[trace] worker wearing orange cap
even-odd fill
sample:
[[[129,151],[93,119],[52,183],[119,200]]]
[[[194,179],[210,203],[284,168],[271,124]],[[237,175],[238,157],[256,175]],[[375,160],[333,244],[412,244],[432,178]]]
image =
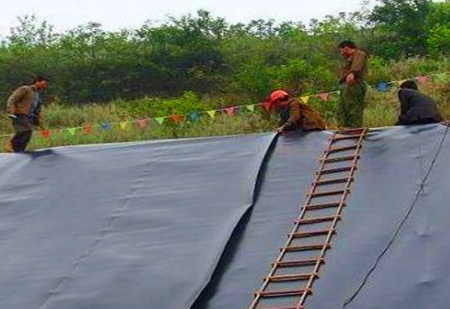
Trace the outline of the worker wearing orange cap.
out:
[[[304,103],[299,99],[292,96],[287,92],[283,90],[275,90],[270,96],[270,103],[279,112],[280,118],[280,125],[276,131],[280,133],[290,131],[301,130],[305,131],[322,130],[326,129],[326,124],[317,111]]]

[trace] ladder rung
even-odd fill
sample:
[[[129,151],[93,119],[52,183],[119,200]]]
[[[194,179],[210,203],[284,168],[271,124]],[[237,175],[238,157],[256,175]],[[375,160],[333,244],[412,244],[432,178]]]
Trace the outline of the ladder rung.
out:
[[[317,172],[317,174],[329,174],[333,173],[344,172],[351,171],[353,167],[349,166],[348,167],[344,167],[334,168],[322,170]],[[356,166],[354,167],[355,171],[357,169]]]
[[[273,262],[272,266],[283,267],[290,267],[309,266],[316,265],[317,263],[324,264],[325,262],[324,258],[320,258],[318,259],[309,259],[301,260],[285,261],[274,263]]]
[[[332,158],[322,159],[320,160],[326,163],[342,162],[345,161],[352,161],[356,158],[357,159],[359,159],[359,156],[355,155],[351,155],[353,156],[348,156]]]
[[[334,137],[333,136],[333,141],[347,140],[350,139],[356,139],[361,137],[361,134],[357,134],[343,135],[340,134],[340,136]]]
[[[301,296],[305,294],[311,294],[311,289],[299,289],[295,290],[285,290],[265,291],[259,291],[255,293],[255,296],[258,296],[268,298],[277,297],[296,296]]]
[[[352,150],[357,149],[358,146],[356,145],[351,145],[353,146],[349,146],[339,147],[331,148],[327,151],[330,153],[334,153],[344,151]]]
[[[349,192],[349,190],[338,190],[334,191],[320,192],[313,193],[310,195],[312,198],[317,197],[333,195],[341,195],[347,193],[345,192]]]
[[[334,203],[313,204],[307,205],[304,207],[308,210],[312,210],[323,209],[330,208],[339,207],[341,204],[340,202],[336,202]],[[345,207],[345,203],[342,203],[343,206]]]
[[[330,230],[328,229],[323,229],[325,230],[308,231],[302,232],[298,232],[291,235],[295,238],[300,238],[311,237],[315,236],[328,235],[330,232]],[[335,234],[336,231],[333,229],[330,233]]]
[[[345,183],[349,181],[351,182],[355,179],[353,177],[347,178],[349,177],[345,177],[343,178],[339,178],[324,180],[322,180],[315,182],[316,185],[327,185],[341,183]],[[312,184],[314,185],[314,183]]]
[[[271,282],[280,282],[297,281],[308,280],[312,277],[318,277],[318,274],[316,273],[306,273],[302,274],[284,275],[275,275],[267,278],[264,280],[268,279]]]
[[[279,249],[281,250],[285,249],[287,252],[300,251],[301,251],[322,250],[324,247],[328,249],[332,247],[331,246],[330,244],[307,244],[309,245],[304,245],[290,246],[283,248]]]
[[[366,130],[363,128],[357,128],[353,129],[349,129],[337,130],[336,133],[339,134],[361,134]]]
[[[310,224],[326,222],[335,220],[341,220],[341,217],[339,216],[327,216],[323,217],[309,218],[296,220],[296,223],[301,224]]]

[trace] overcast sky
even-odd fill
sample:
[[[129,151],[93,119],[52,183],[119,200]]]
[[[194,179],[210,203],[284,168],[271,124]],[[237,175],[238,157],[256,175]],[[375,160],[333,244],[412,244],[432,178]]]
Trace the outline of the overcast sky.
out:
[[[264,19],[273,18],[277,21],[292,20],[306,22],[313,18],[319,19],[328,14],[333,14],[343,11],[355,11],[361,8],[363,0],[231,0],[136,0],[19,0],[17,2],[9,0],[7,5],[3,4],[0,11],[0,35],[8,35],[10,27],[17,25],[17,16],[22,16],[26,14],[35,14],[41,19],[45,19],[59,31],[66,30],[91,21],[100,22],[105,30],[117,30],[123,28],[137,28],[147,20],[163,21],[167,15],[178,16],[189,13],[194,13],[199,9],[205,9],[211,12],[216,16],[225,17],[228,22],[248,22],[249,20],[262,18]]]

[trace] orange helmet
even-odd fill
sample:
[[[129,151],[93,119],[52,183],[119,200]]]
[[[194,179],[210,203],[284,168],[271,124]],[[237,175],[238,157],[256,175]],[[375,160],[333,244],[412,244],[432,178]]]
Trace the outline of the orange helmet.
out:
[[[275,90],[277,91],[273,91],[270,96],[270,101],[271,103],[275,103],[278,100],[285,97],[288,97],[289,95],[286,91],[282,90]]]

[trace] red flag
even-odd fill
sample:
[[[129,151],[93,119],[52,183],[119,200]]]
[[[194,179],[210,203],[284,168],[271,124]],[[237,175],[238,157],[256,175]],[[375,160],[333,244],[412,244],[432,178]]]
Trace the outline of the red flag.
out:
[[[144,118],[140,119],[137,121],[138,125],[141,129],[144,129],[148,127],[149,125],[149,119],[147,118]]]
[[[88,124],[83,127],[84,128],[84,132],[87,134],[91,134],[93,132],[93,128],[91,124]]]
[[[328,101],[330,97],[330,93],[322,93],[317,96],[323,101]]]
[[[170,118],[173,122],[180,122],[184,120],[186,118],[184,117],[186,116],[182,115],[174,114],[176,115],[171,115]]]
[[[236,107],[232,106],[234,107],[229,107],[225,108],[225,112],[226,112],[228,116],[234,116],[236,112]]]
[[[39,131],[42,137],[45,138],[49,138],[50,136],[50,130],[42,130],[40,131]]]
[[[428,82],[428,78],[429,80],[428,76],[419,76],[418,75],[417,80],[419,83],[424,83]]]
[[[263,102],[262,105],[263,108],[268,111],[272,108],[272,105],[270,101],[266,102]]]

